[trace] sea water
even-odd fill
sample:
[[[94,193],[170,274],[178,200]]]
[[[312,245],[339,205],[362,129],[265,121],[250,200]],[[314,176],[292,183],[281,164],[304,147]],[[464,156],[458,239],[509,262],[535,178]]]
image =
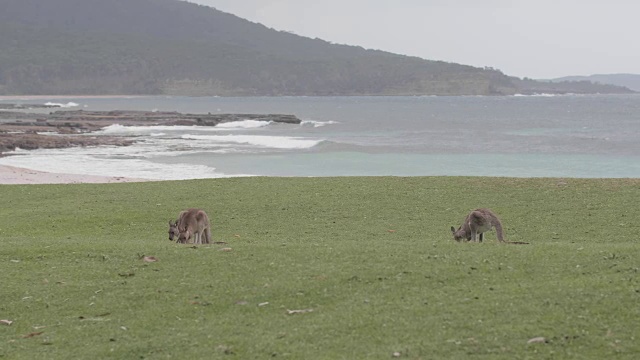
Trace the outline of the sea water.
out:
[[[0,98],[0,101],[16,103],[60,103],[71,109],[171,111],[186,113],[269,113],[292,114],[303,120],[301,124],[284,124],[245,120],[214,127],[184,126],[132,126],[112,125],[87,136],[125,136],[136,140],[135,145],[124,147],[111,146],[61,149],[18,150],[11,156],[0,158],[0,164],[16,166],[45,171],[158,179],[184,179],[238,176],[415,176],[435,175],[458,176],[568,177],[613,178],[640,176],[640,95],[564,95],[560,96],[441,97],[249,97],[245,98],[144,96],[140,97],[112,97]]]

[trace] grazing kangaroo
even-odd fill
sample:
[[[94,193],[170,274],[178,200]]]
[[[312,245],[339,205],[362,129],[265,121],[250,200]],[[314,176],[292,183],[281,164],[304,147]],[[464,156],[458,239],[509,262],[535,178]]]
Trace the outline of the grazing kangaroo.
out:
[[[209,244],[211,241],[211,229],[209,218],[205,211],[198,209],[188,209],[180,213],[176,226],[179,233],[177,242],[182,243],[188,243],[192,237],[195,244]]]
[[[175,239],[178,240],[180,233],[179,229],[179,225],[180,221],[184,215],[185,213],[186,215],[187,211],[182,211],[179,215],[177,220],[174,221],[176,222],[169,221],[169,240],[172,241]]]
[[[495,227],[497,236],[499,242],[505,242],[504,238],[504,234],[501,222],[497,216],[490,209],[482,208],[471,211],[457,231],[452,225],[451,230],[456,241],[460,241],[464,239],[475,242],[482,242],[484,237],[484,232],[490,231],[492,227]]]

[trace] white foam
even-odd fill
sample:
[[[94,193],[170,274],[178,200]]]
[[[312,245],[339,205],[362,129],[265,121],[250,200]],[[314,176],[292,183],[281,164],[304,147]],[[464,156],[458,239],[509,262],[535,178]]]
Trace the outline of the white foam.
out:
[[[533,94],[514,94],[513,97],[552,97],[559,96],[558,94],[542,93],[535,93]]]
[[[74,102],[69,102],[65,104],[64,103],[60,103],[48,102],[43,105],[50,106],[55,106],[63,108],[67,108],[80,106],[80,105]]]
[[[60,136],[60,133],[51,131],[45,131],[43,132],[35,132],[39,135],[54,136]]]
[[[152,138],[128,147],[129,154],[133,156],[148,158],[163,157],[172,157],[200,153],[206,153],[223,154],[230,153],[251,152],[244,149],[239,148],[237,144],[213,144],[209,141],[195,140],[186,140],[179,138]]]
[[[215,132],[236,130],[251,129],[265,127],[271,124],[271,122],[250,120],[232,122],[219,124],[216,126],[199,126],[195,125],[187,126],[181,126],[177,125],[173,126],[164,125],[148,126],[126,126],[118,124],[109,125],[93,133],[95,135],[107,135],[130,136],[141,136],[161,133],[192,132]]]
[[[306,120],[301,122],[301,125],[306,126],[320,127],[328,125],[338,124],[338,122],[332,121],[320,121]]]
[[[213,167],[203,165],[177,164],[173,165],[164,163],[191,159],[190,155],[199,154],[195,159],[205,156],[201,154],[250,154],[268,151],[292,151],[309,149],[323,142],[323,139],[277,135],[268,135],[273,130],[262,130],[272,122],[251,120],[245,120],[221,124],[215,127],[201,126],[125,126],[118,124],[108,126],[96,132],[84,134],[80,136],[124,136],[135,137],[136,142],[129,146],[98,146],[57,149],[17,150],[12,155],[0,159],[0,164],[22,167],[46,172],[67,173],[86,175],[113,176],[159,180],[169,180],[226,177],[230,176],[219,172]],[[322,122],[308,121],[305,126],[323,126],[334,122]],[[281,131],[289,128],[278,126],[277,131]],[[252,176],[247,174],[232,176]],[[179,156],[181,160],[171,159]],[[161,163],[156,162],[157,158]]]
[[[283,149],[306,149],[311,148],[321,143],[323,140],[301,138],[281,136],[246,135],[194,135],[188,134],[182,136],[183,139],[192,140],[201,140],[210,142],[213,144],[242,144],[264,148]]]
[[[125,126],[118,124],[113,124],[92,133],[89,135],[100,135],[123,136],[157,136],[162,133],[166,135],[170,133],[183,132],[196,132],[219,131],[219,129],[215,129],[215,127],[195,126],[168,126],[164,125],[152,126]]]
[[[24,154],[0,158],[0,164],[19,167],[48,172],[117,177],[125,177],[155,180],[174,180],[229,177],[228,175],[215,171],[215,168],[203,165],[181,164],[166,164],[156,163],[133,156],[126,156],[127,151],[120,153],[128,147],[96,147],[92,148],[54,149],[40,149],[32,151],[16,150],[14,154]],[[237,176],[251,176],[249,175],[233,175]]]
[[[99,135],[128,135],[132,136],[137,135],[149,135],[153,133],[164,132],[162,133],[173,132],[215,132],[237,130],[260,129],[275,123],[271,121],[249,120],[243,120],[231,122],[221,123],[215,126],[199,126],[195,125],[187,126],[174,125],[170,126],[165,125],[145,126],[125,126],[118,124],[114,124],[106,127],[93,133]],[[334,121],[319,121],[307,120],[301,122],[301,126],[307,126],[320,127],[339,123]]]
[[[125,126],[118,124],[113,124],[92,133],[94,135],[150,135],[154,133],[166,131],[171,130],[177,130],[182,127],[185,130],[192,129],[193,126],[131,126]]]
[[[231,122],[221,123],[215,126],[215,128],[226,129],[243,129],[258,128],[267,126],[273,123],[270,121],[248,120],[243,120],[241,121],[237,121]]]

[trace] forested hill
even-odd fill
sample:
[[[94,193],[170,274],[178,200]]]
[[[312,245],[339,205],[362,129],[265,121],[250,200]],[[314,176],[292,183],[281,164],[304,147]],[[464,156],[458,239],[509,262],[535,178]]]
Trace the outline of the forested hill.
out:
[[[626,87],[632,90],[636,91],[640,91],[640,74],[594,74],[596,75],[582,76],[569,76],[561,78],[550,80],[556,82],[579,81],[588,81],[596,83],[616,85]]]
[[[437,61],[432,61],[353,46],[339,45],[275,30],[205,6],[174,0],[0,0],[0,94],[149,94],[242,96],[261,95],[484,95],[544,92],[551,93],[622,93],[630,91],[621,87],[583,82],[546,83],[509,77],[499,71]]]

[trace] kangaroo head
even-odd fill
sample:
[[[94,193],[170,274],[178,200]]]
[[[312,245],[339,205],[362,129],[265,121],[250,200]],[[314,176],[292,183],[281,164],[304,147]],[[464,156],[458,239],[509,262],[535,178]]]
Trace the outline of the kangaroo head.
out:
[[[179,236],[179,232],[176,220],[173,224],[171,220],[169,222],[169,240],[172,241],[173,241],[175,237],[177,239]]]
[[[451,229],[452,235],[453,233],[454,240],[459,242],[466,239],[466,240],[470,240],[470,236],[468,236],[462,227],[461,227],[456,230],[452,225]]]

